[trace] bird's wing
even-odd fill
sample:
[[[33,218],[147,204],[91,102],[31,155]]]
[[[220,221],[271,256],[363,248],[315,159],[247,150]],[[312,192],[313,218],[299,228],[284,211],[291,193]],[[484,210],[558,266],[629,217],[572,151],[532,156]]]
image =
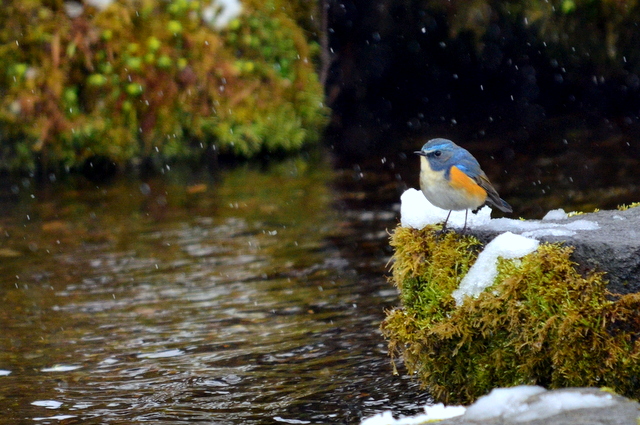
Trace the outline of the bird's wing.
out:
[[[487,194],[487,199],[486,203],[494,206],[504,212],[512,212],[512,208],[507,202],[500,198],[500,197],[496,190],[492,185],[487,177],[484,172],[481,171],[474,179],[479,186],[486,190]]]
[[[464,189],[467,195],[478,199],[478,202],[483,203],[487,195],[487,191],[483,187],[478,184],[476,180],[470,176],[463,170],[454,165],[450,167],[449,175],[450,182],[453,187],[460,189]]]
[[[492,185],[485,173],[480,168],[479,164],[475,160],[471,161],[465,161],[458,165],[458,168],[466,174],[488,193],[486,203],[490,205],[494,206],[504,212],[512,212],[512,208],[507,202],[500,198],[496,190]]]

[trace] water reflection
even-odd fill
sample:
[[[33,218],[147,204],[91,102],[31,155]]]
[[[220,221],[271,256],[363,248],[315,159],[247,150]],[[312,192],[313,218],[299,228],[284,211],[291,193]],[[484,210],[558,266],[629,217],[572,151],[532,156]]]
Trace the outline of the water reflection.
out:
[[[377,329],[385,308],[398,304],[395,290],[386,282],[385,272],[390,253],[387,230],[396,226],[399,196],[406,186],[417,186],[418,161],[401,153],[371,159],[371,164],[334,166],[321,153],[310,154],[265,166],[249,164],[212,174],[169,169],[164,177],[141,180],[122,180],[98,185],[77,179],[36,187],[28,178],[0,191],[0,296],[5,306],[0,312],[0,394],[4,407],[0,423],[101,423],[126,424],[148,421],[158,424],[205,423],[245,424],[300,423],[358,423],[360,418],[388,409],[408,414],[419,412],[429,396],[406,376],[392,376],[384,342]],[[579,208],[589,202],[631,202],[639,187],[630,181],[635,163],[633,157],[612,183],[595,186],[586,177],[553,185],[569,171],[558,158],[532,160],[523,156],[501,166],[487,144],[472,149],[518,215],[542,214],[551,207]],[[629,188],[624,198],[601,196],[615,184]]]
[[[380,196],[403,186],[392,172],[365,179],[372,187],[334,171],[325,157],[297,158],[264,168],[257,165],[245,165],[213,175],[173,171],[164,177],[141,181],[120,180],[103,186],[77,181],[37,188],[24,184],[2,199],[0,293],[5,306],[1,313],[2,326],[0,368],[11,373],[1,379],[0,396],[6,403],[0,424],[34,420],[40,423],[192,423],[357,423],[360,417],[391,407],[413,414],[428,398],[407,377],[392,377],[384,343],[377,330],[384,308],[396,304],[395,292],[382,275],[389,256],[386,229],[395,226],[394,197]]]

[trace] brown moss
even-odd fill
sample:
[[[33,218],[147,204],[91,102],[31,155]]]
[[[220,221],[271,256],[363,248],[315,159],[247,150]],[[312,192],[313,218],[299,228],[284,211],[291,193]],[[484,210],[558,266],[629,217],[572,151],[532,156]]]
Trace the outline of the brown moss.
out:
[[[153,0],[114,2],[101,11],[87,5],[79,16],[68,16],[61,1],[51,2],[32,0],[27,2],[9,1],[0,9],[0,61],[6,71],[0,74],[0,168],[8,169],[76,167],[95,155],[104,156],[118,163],[134,162],[151,157],[166,161],[202,154],[208,148],[248,157],[267,151],[294,151],[315,140],[325,119],[321,88],[310,57],[310,46],[301,29],[276,0],[243,3],[243,13],[224,30],[214,30],[204,19],[205,2],[190,0],[168,2]]]

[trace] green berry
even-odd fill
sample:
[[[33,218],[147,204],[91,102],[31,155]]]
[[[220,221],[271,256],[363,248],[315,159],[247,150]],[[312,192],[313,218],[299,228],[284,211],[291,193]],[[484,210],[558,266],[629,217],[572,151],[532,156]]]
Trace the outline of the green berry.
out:
[[[126,60],[126,63],[127,67],[133,70],[140,70],[142,66],[142,59],[138,57],[131,57]]]
[[[168,22],[167,26],[167,30],[171,33],[175,35],[181,34],[183,30],[183,28],[181,22],[176,20],[172,20]]]
[[[137,96],[143,93],[143,87],[138,83],[128,83],[126,87],[126,91],[129,95],[133,96]]]
[[[95,73],[88,76],[87,82],[89,85],[98,87],[103,86],[107,83],[107,79],[103,74]]]
[[[161,42],[157,37],[153,36],[152,36],[147,39],[147,47],[148,47],[150,51],[154,52],[158,50],[161,46]]]
[[[169,56],[165,55],[161,55],[157,60],[157,66],[160,68],[165,69],[170,68],[172,64],[172,60]]]

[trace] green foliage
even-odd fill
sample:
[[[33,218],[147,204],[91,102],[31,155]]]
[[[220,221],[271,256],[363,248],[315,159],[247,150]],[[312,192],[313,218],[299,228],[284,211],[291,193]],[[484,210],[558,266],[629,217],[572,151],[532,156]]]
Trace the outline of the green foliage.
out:
[[[286,2],[268,1],[264,2],[246,2],[250,7],[259,3],[261,14],[245,15],[230,23],[226,38],[229,48],[237,53],[234,67],[240,78],[260,82],[254,88],[254,95],[237,101],[227,112],[221,111],[227,123],[217,129],[215,136],[227,142],[237,154],[249,156],[261,149],[285,151],[299,149],[307,139],[317,139],[318,133],[307,130],[316,128],[324,123],[326,111],[322,105],[323,97],[319,80],[311,64],[312,60],[310,47],[296,23],[282,11]],[[274,101],[282,96],[290,101],[278,104]]]
[[[214,30],[204,20],[206,2],[194,0],[151,0],[114,2],[102,11],[86,6],[82,14],[73,18],[67,15],[62,1],[6,1],[0,13],[0,58],[6,71],[0,73],[0,169],[75,167],[93,155],[103,155],[118,163],[154,156],[166,161],[200,154],[212,143],[221,152],[252,156],[264,151],[293,151],[314,140],[326,119],[321,87],[311,61],[309,45],[299,27],[277,2],[243,2],[244,12],[222,32]]]
[[[251,122],[238,122],[232,119],[213,127],[215,137],[224,145],[230,146],[237,155],[250,156],[262,149],[273,151],[281,150],[288,151],[299,149],[306,139],[306,131],[301,124],[301,120],[291,109],[290,105],[285,105],[278,111],[266,111],[262,114],[258,114]]]
[[[438,401],[449,403],[470,403],[495,387],[534,384],[555,388],[575,386],[607,386],[624,395],[636,398],[640,396],[640,381],[635,378],[640,372],[640,341],[636,338],[640,327],[640,294],[618,295],[610,294],[606,288],[607,282],[601,273],[579,274],[570,258],[572,248],[553,244],[542,244],[537,251],[519,260],[500,260],[498,277],[490,290],[485,291],[476,299],[467,298],[462,305],[456,306],[450,294],[476,258],[479,244],[473,237],[451,233],[440,235],[430,228],[419,231],[398,226],[390,241],[395,248],[393,271],[394,282],[401,290],[402,307],[389,311],[382,326],[392,356],[402,355],[409,372],[416,375]]]

